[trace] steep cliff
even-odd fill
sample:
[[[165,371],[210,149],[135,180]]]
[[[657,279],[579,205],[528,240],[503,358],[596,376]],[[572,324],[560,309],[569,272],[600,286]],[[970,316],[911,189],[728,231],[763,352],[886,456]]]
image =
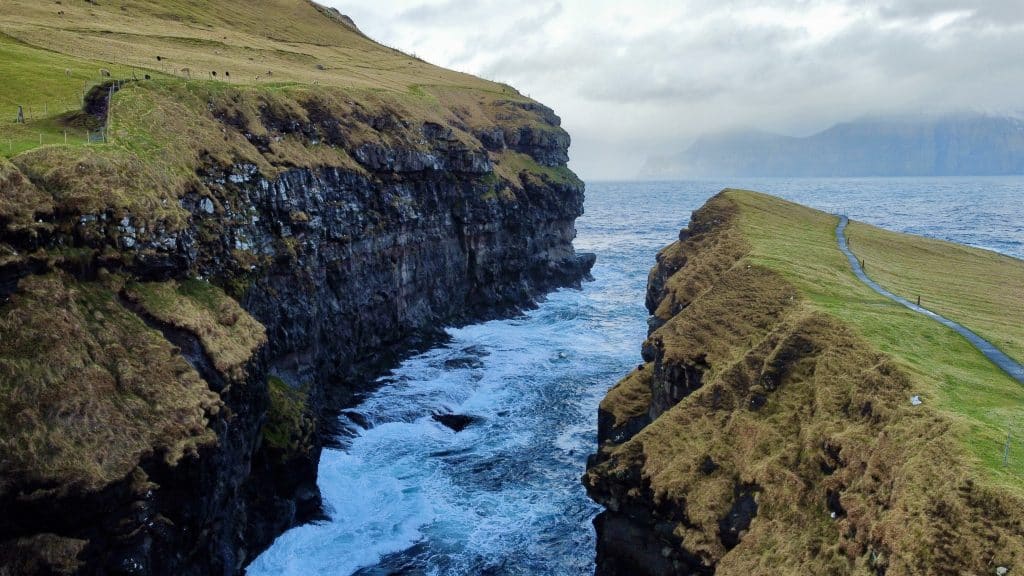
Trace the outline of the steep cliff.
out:
[[[170,7],[139,1],[118,7],[65,1],[59,16],[80,25],[75,39],[35,2],[4,3],[4,41],[41,62],[59,56],[69,79],[92,58],[115,71],[93,83],[81,110],[72,109],[49,121],[104,129],[105,142],[34,147],[0,160],[0,510],[0,574],[234,574],[284,529],[320,513],[315,471],[331,414],[372,383],[372,375],[417,342],[437,336],[444,324],[508,313],[554,287],[580,284],[594,258],[573,252],[574,221],[583,211],[583,185],[566,167],[569,139],[552,111],[506,87],[437,68],[370,42],[343,16],[305,1],[275,0],[255,12],[244,2],[182,2]],[[194,79],[208,63],[233,70],[236,83]],[[108,51],[109,44],[81,41],[95,36],[132,45],[131,52]],[[238,79],[249,68],[264,77]]]
[[[955,334],[938,324],[888,304],[857,282],[834,242],[835,217],[756,193],[727,190],[698,210],[678,240],[659,253],[647,287],[650,333],[642,348],[644,363],[610,390],[599,411],[599,451],[591,457],[583,482],[592,498],[607,508],[595,521],[598,533],[598,575],[737,574],[995,574],[1014,573],[1024,565],[1024,465],[1001,461],[1008,431],[1017,434],[1024,390]],[[954,245],[883,232],[860,224],[856,246],[893,241],[950,255],[964,250]],[[1024,263],[1000,258],[1000,264],[1024,273]],[[927,264],[902,262],[912,270]],[[869,271],[884,262],[868,261]],[[972,278],[970,266],[958,273]]]

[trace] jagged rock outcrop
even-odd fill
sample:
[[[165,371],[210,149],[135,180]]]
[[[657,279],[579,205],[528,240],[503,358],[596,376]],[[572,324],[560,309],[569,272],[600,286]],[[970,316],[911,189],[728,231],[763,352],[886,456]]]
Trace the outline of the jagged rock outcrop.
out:
[[[565,166],[569,139],[550,110],[532,102],[503,101],[486,127],[473,129],[451,116],[425,120],[389,108],[312,98],[277,107],[257,92],[236,91],[225,100],[203,100],[197,119],[211,140],[190,142],[198,163],[172,166],[186,174],[180,189],[165,189],[145,161],[110,150],[41,150],[0,162],[0,250],[0,427],[0,574],[235,574],[281,531],[320,513],[316,476],[319,453],[334,413],[409,347],[438,336],[443,325],[506,314],[556,287],[579,285],[595,261],[592,255],[574,253],[575,220],[583,211],[583,185]],[[140,84],[121,91],[151,97]]]

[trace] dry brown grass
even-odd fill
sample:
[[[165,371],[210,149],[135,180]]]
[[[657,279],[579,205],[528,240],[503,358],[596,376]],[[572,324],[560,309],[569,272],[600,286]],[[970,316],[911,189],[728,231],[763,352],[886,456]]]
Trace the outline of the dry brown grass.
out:
[[[997,377],[986,364],[967,360],[943,366],[948,351],[969,356],[970,351],[942,333],[944,328],[897,313],[859,287],[834,245],[835,218],[766,196],[731,190],[711,200],[695,223],[706,226],[718,214],[735,214],[735,218],[718,218],[718,228],[664,251],[658,261],[670,271],[685,263],[665,284],[671,319],[651,336],[661,351],[660,364],[701,365],[703,385],[621,446],[604,448],[612,459],[588,473],[587,482],[597,484],[636,468],[650,484],[651,496],[660,508],[686,512],[675,532],[687,550],[717,564],[717,574],[873,574],[882,569],[887,575],[992,573],[1000,565],[1019,569],[1024,563],[1024,503],[1015,469],[995,466],[980,450],[996,452],[985,440],[991,425],[986,412],[947,388],[949,373],[978,388],[981,405],[998,387],[1004,403],[1016,404],[1020,389],[982,381]],[[719,520],[727,514],[740,486],[757,486],[758,514],[737,547],[727,550],[719,538]],[[738,238],[744,253],[716,248]],[[911,406],[908,397],[923,392],[925,406]],[[832,518],[831,494],[837,494],[842,509]],[[685,269],[712,271],[713,283]],[[924,369],[917,354],[940,366]],[[646,499],[639,486],[628,498]],[[710,474],[704,464],[709,457],[717,466]],[[652,390],[667,385],[654,377]],[[894,333],[907,342],[893,345]]]
[[[146,220],[173,223],[175,228],[185,223],[185,214],[178,204],[176,194],[166,185],[167,177],[159,171],[160,166],[145,163],[138,156],[100,148],[79,148],[48,147],[37,149],[16,157],[14,161],[24,176],[51,197],[54,206],[63,212],[78,214],[98,214],[109,210],[119,214],[129,213],[147,216]]]
[[[687,242],[675,242],[661,251],[658,256],[659,268],[673,272],[664,280],[664,289],[659,291],[660,299],[654,314],[662,320],[668,320],[712,286],[724,272],[730,269],[748,250],[747,244],[736,232],[733,226],[723,225],[715,230],[691,230],[692,236]],[[702,222],[730,223],[736,219],[736,211],[734,207],[726,203],[708,203],[697,211],[696,220]],[[657,272],[657,268],[652,271],[652,275]]]
[[[151,316],[164,323],[187,331],[198,337],[204,349],[219,372],[236,380],[245,378],[245,366],[257,349],[266,342],[265,328],[219,288],[200,280],[188,280],[181,282],[172,280],[158,283],[131,283],[124,290],[129,299],[138,304]]]
[[[37,227],[36,219],[38,215],[49,214],[53,209],[53,203],[50,196],[41,192],[13,165],[7,159],[0,158],[0,224],[4,225],[8,231],[13,232]]]
[[[173,463],[199,446],[216,440],[207,423],[209,416],[220,411],[220,399],[162,336],[116,302],[112,286],[79,283],[57,274],[24,278],[10,302],[0,308],[0,493],[16,485],[51,486],[59,490],[75,487],[94,489],[126,476],[145,455],[156,454]]]
[[[706,290],[653,334],[651,340],[658,342],[664,350],[664,361],[671,363],[688,363],[699,359],[714,367],[720,367],[735,359],[741,353],[763,339],[765,335],[776,326],[786,310],[795,304],[797,293],[792,287],[776,281],[773,273],[762,268],[739,263],[733,265],[718,276],[713,289]]]
[[[0,544],[0,576],[19,576],[29,574],[52,574],[56,576],[68,576],[76,573],[82,564],[77,557],[87,544],[84,540],[65,537],[49,533],[45,533]]]
[[[650,363],[646,363],[642,369],[636,369],[616,384],[606,395],[601,404],[601,409],[613,415],[614,419],[614,426],[618,427],[623,425],[633,418],[647,414],[651,399],[651,378],[654,366]]]

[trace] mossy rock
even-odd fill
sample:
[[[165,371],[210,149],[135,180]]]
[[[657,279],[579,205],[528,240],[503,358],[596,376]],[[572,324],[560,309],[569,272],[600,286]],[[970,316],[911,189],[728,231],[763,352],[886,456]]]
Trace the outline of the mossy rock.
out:
[[[267,419],[262,430],[263,440],[268,448],[284,457],[303,454],[311,448],[312,436],[315,429],[315,421],[308,405],[308,394],[303,390],[293,388],[276,376],[270,376],[267,381],[269,400]]]

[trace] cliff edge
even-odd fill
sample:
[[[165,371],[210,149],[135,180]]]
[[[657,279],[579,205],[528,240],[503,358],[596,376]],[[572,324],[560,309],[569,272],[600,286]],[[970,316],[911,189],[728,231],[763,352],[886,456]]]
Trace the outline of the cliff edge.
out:
[[[678,240],[660,252],[650,275],[646,303],[651,315],[649,336],[642,348],[644,363],[610,390],[599,409],[599,451],[592,456],[583,481],[591,497],[607,509],[594,521],[598,532],[597,573],[601,575],[736,574],[1008,574],[1024,569],[1024,464],[1007,455],[1007,435],[1018,435],[1024,390],[957,334],[872,292],[856,279],[835,242],[836,217],[751,191],[725,190],[696,212]],[[913,278],[915,287],[944,285],[924,293],[958,321],[992,331],[994,300],[1019,324],[1018,295],[1000,295],[982,289],[997,278],[1024,278],[1024,263],[987,252],[855,224],[851,247],[884,282]],[[929,267],[937,261],[960,263],[954,280],[946,268]],[[1002,339],[1019,341],[1020,329],[1002,332]],[[961,304],[976,290],[981,294],[971,307]],[[902,256],[886,250],[902,245]]]
[[[13,0],[0,5],[0,105],[26,111],[24,121],[3,125],[0,165],[0,549],[0,574],[236,574],[285,528],[320,514],[315,471],[333,413],[370,385],[375,372],[415,344],[438,335],[443,325],[508,313],[556,287],[578,285],[593,264],[593,256],[574,252],[575,220],[583,210],[583,184],[567,167],[569,139],[554,112],[508,87],[438,68],[367,39],[347,17],[304,0],[272,0],[254,10],[247,1],[93,2],[70,0],[55,4]]]

